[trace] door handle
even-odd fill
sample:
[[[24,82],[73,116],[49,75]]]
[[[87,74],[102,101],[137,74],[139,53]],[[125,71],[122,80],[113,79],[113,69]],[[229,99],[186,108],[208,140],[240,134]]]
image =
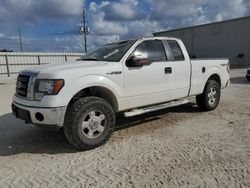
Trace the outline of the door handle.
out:
[[[166,67],[165,70],[165,74],[172,74],[172,67]]]

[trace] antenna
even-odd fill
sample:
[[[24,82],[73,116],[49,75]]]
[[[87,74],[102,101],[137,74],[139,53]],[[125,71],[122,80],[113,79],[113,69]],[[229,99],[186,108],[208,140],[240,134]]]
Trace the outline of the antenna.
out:
[[[19,37],[20,47],[21,53],[23,51],[22,38],[21,29],[19,24],[18,29]]]

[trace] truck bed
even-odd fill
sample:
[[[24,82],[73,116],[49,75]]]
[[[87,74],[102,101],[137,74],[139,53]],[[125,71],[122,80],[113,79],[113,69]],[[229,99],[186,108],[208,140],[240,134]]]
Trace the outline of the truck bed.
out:
[[[210,75],[217,74],[221,79],[221,87],[223,88],[227,86],[229,78],[229,59],[225,58],[216,58],[210,59],[206,58],[202,58],[200,59],[191,59],[192,72],[191,75],[191,84],[190,95],[196,95],[202,92],[204,88],[204,84],[208,79]]]

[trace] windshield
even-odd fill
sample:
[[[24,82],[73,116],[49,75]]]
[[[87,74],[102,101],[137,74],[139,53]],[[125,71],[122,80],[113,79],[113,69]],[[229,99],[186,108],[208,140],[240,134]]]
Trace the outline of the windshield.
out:
[[[123,41],[115,43],[107,44],[101,47],[97,48],[81,57],[79,60],[99,61],[112,61],[116,62],[121,60],[121,59],[124,55],[135,42],[137,40],[126,40],[128,41]]]

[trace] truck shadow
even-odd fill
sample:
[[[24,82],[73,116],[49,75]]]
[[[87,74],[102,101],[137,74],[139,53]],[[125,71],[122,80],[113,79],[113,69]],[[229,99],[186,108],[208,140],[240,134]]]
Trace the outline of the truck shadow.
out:
[[[163,115],[170,113],[196,113],[200,112],[200,111],[196,105],[195,103],[189,103],[181,106],[175,107],[174,107],[166,109],[153,112],[137,116],[126,118],[124,117],[122,113],[118,114],[117,115],[117,125],[115,131],[131,127],[139,125],[144,123],[148,123],[148,122],[157,120],[162,118],[162,114]]]
[[[17,154],[21,153],[44,154],[50,154],[71,153],[80,152],[76,149],[70,144],[69,144],[64,135],[62,130],[58,131],[58,132],[45,129],[38,128],[32,125],[27,125],[22,121],[17,119],[10,113],[0,116],[0,156],[8,156]],[[139,116],[129,118],[125,118],[122,114],[117,114],[117,125],[115,131],[139,125],[145,123],[151,122],[162,118],[161,116],[170,112],[181,113],[195,113],[199,112],[198,108],[191,103],[182,106],[159,111],[146,114]]]
[[[75,148],[70,145],[67,141],[62,131],[57,132],[46,129],[42,129],[31,125],[26,125],[23,121],[16,119],[13,115],[9,113],[4,115],[0,117],[0,156],[6,156],[13,155],[21,153],[45,153],[50,154],[65,153],[76,152]]]

